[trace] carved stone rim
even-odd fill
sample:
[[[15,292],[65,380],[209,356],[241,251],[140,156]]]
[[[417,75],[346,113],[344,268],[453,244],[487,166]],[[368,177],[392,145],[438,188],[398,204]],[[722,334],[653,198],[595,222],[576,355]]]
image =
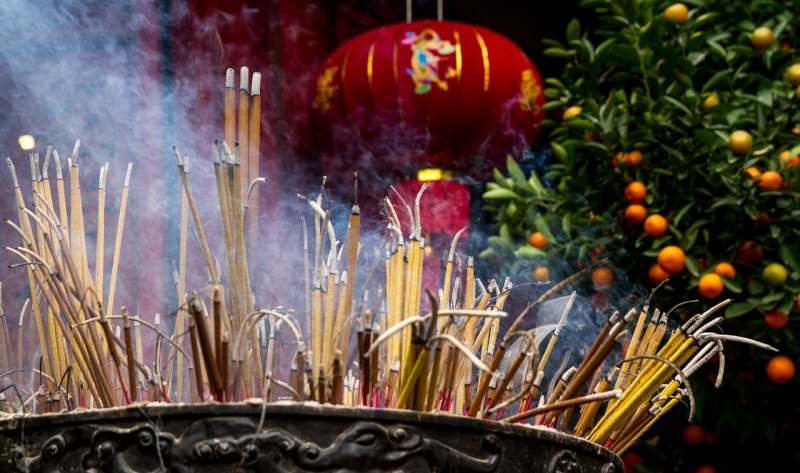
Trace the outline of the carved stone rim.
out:
[[[545,427],[505,423],[446,414],[434,414],[408,410],[367,408],[325,405],[310,402],[306,403],[277,402],[265,405],[267,420],[271,417],[316,417],[352,421],[371,420],[381,422],[399,422],[415,424],[431,424],[478,431],[485,433],[497,433],[533,439],[539,442],[557,443],[560,447],[583,451],[617,464],[622,469],[622,460],[610,451],[592,442]],[[46,428],[51,429],[90,422],[111,423],[115,421],[139,421],[145,418],[195,417],[259,416],[264,406],[259,402],[237,403],[177,404],[147,403],[123,407],[54,414],[30,415],[13,415],[0,418],[0,432],[17,430],[21,428],[28,429]]]

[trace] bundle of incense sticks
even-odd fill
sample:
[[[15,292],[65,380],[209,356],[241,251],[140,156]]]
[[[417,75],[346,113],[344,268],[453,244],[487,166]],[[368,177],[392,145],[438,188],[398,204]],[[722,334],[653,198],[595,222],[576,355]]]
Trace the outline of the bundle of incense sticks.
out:
[[[174,277],[180,302],[171,335],[164,334],[158,313],[151,324],[114,303],[131,166],[124,180],[107,295],[100,248],[94,260],[94,274],[89,269],[78,169],[78,142],[69,160],[69,202],[57,151],[48,149],[42,167],[36,154],[30,155],[33,195],[26,203],[10,158],[19,222],[7,222],[20,235],[21,245],[7,249],[18,256],[31,285],[31,314],[42,354],[35,368],[27,368],[20,343],[16,363],[8,343],[0,353],[0,365],[11,369],[0,376],[0,382],[21,369],[38,374],[39,386],[30,392],[12,383],[0,384],[0,411],[42,413],[85,407],[109,407],[140,401],[232,402],[256,395],[266,401],[283,398],[377,408],[396,408],[484,418],[505,422],[529,422],[575,434],[621,453],[681,399],[694,400],[688,378],[714,356],[720,357],[718,382],[724,369],[723,342],[742,342],[768,349],[774,348],[752,340],[720,333],[721,318],[712,316],[731,301],[725,300],[669,332],[669,315],[650,307],[650,299],[621,316],[614,311],[574,367],[565,358],[555,371],[547,366],[577,295],[569,296],[558,323],[529,329],[525,322],[547,301],[606,261],[601,261],[550,287],[521,311],[501,334],[500,323],[512,286],[511,280],[483,282],[475,276],[473,258],[457,251],[464,229],[455,234],[446,256],[443,276],[437,291],[423,290],[424,235],[420,214],[425,186],[410,205],[391,188],[396,200],[385,198],[386,232],[379,255],[363,269],[361,227],[357,176],[346,236],[338,241],[324,185],[316,198],[302,197],[310,212],[303,217],[305,293],[304,325],[289,308],[259,309],[249,277],[245,217],[248,197],[243,188],[253,189],[260,178],[245,181],[242,175],[242,144],[231,150],[226,141],[215,143],[211,161],[214,166],[225,247],[226,278],[210,249],[192,190],[188,158],[173,150],[182,184],[180,254]],[[207,299],[197,292],[185,294],[186,243],[190,213],[210,280]],[[99,176],[97,245],[102,246],[108,168],[104,165]],[[155,360],[143,359],[141,326],[156,331]],[[297,343],[291,358],[281,362],[279,339],[284,326]],[[47,170],[51,156],[56,164],[56,201],[52,196]],[[0,311],[0,336],[8,337],[7,317]],[[628,342],[620,363],[611,363],[624,343]],[[410,218],[404,229],[396,206]],[[306,225],[306,215],[313,224],[313,239]]]

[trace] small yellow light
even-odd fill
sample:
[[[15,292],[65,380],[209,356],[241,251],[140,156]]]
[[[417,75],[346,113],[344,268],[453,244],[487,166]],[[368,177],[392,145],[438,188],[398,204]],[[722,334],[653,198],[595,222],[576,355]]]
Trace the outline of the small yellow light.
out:
[[[418,170],[418,174],[417,179],[422,182],[437,181],[445,179],[449,179],[453,176],[451,171],[445,171],[439,168],[424,168]]]
[[[19,135],[18,142],[22,150],[28,151],[34,149],[36,145],[35,139],[32,135],[28,134]]]

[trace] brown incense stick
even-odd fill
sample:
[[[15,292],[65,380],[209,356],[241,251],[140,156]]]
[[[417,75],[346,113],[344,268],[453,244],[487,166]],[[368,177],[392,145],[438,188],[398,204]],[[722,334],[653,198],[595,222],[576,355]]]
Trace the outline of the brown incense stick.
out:
[[[600,401],[614,398],[618,398],[622,395],[622,390],[614,390],[603,392],[557,402],[539,407],[505,418],[502,422],[511,423],[517,422],[540,414],[561,410],[586,403]]]
[[[123,324],[125,347],[129,386],[130,400],[132,402],[137,402],[137,388],[135,364],[134,350],[132,336],[131,326],[129,316],[127,309],[123,306],[120,310],[123,317]]]

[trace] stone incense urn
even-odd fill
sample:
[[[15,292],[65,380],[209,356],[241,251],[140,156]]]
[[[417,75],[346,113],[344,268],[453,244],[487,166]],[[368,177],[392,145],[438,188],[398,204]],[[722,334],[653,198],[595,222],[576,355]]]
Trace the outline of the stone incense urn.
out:
[[[611,452],[593,443],[548,429],[455,416],[386,409],[370,409],[287,403],[240,403],[234,404],[171,405],[153,404],[90,411],[0,418],[0,472],[82,472],[99,473],[214,472],[434,472],[623,473],[622,462]]]

